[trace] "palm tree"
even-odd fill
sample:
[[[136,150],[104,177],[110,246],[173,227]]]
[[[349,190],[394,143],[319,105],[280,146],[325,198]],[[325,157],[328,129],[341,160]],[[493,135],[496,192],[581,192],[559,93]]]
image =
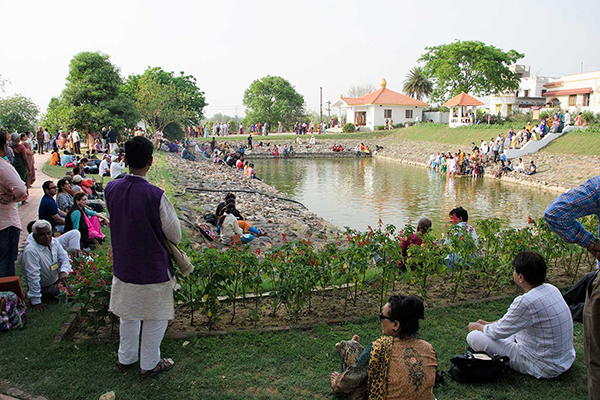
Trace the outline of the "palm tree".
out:
[[[420,100],[424,97],[428,96],[432,92],[433,88],[433,84],[426,76],[422,67],[413,67],[408,74],[404,82],[403,91],[408,95]]]

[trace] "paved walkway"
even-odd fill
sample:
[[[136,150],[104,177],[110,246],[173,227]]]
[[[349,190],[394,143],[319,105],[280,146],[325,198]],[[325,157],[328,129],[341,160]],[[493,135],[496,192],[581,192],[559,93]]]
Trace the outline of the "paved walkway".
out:
[[[22,227],[19,247],[21,249],[27,236],[27,232],[26,228],[29,221],[36,220],[38,219],[38,210],[41,199],[44,194],[42,189],[42,185],[45,181],[50,180],[58,181],[56,179],[50,177],[43,173],[42,169],[43,167],[50,157],[51,153],[49,151],[43,155],[35,154],[36,179],[29,191],[29,198],[26,204],[22,204],[18,207]]]

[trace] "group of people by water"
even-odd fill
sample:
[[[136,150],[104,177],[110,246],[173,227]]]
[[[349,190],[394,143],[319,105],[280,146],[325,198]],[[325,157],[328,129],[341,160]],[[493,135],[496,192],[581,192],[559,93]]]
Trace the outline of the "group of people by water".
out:
[[[181,239],[181,227],[175,211],[164,191],[148,182],[146,176],[152,164],[154,147],[151,142],[141,135],[127,141],[122,152],[115,152],[129,167],[129,173],[108,183],[104,191],[105,205],[109,213],[114,266],[110,304],[111,311],[120,318],[120,344],[114,366],[117,371],[126,371],[139,364],[143,376],[154,376],[172,368],[174,360],[161,357],[160,346],[169,321],[174,318],[173,291],[176,273],[164,244],[165,239],[177,245]],[[575,359],[572,313],[559,290],[546,282],[547,267],[544,258],[535,252],[523,251],[513,259],[513,280],[525,293],[516,298],[504,316],[493,323],[482,318],[469,324],[466,340],[472,350],[508,356],[511,369],[541,379],[552,379],[570,369]],[[379,316],[382,336],[352,358],[342,357],[343,371],[331,373],[331,387],[335,393],[361,393],[357,398],[395,398],[432,399],[437,367],[437,358],[432,345],[416,337],[419,330],[419,321],[425,318],[424,302],[416,297],[396,295],[390,297]],[[99,224],[109,221],[90,208],[84,186],[93,192],[98,188],[83,183],[89,160],[93,158],[91,153],[82,158],[69,161],[74,165],[59,182],[48,181],[43,184],[44,196],[40,203],[38,220],[30,224],[31,232],[23,252],[22,267],[28,286],[27,297],[34,311],[47,308],[42,298],[56,296],[73,270],[66,252],[85,252],[100,229]],[[586,215],[600,214],[597,195],[600,190],[600,175],[560,196],[549,205],[544,215],[552,230],[568,243],[575,243],[587,249],[600,262],[600,240],[576,220]],[[0,277],[14,277],[21,225],[17,204],[27,198],[27,186],[8,156],[8,137],[0,134]],[[596,340],[600,334],[600,281],[597,271],[587,275],[583,291],[584,354],[589,378],[589,399],[596,400],[600,397],[600,343]],[[266,233],[248,223],[236,208],[236,197],[230,192],[215,212],[221,242],[226,245],[247,243]],[[219,145],[214,141],[207,147],[196,150],[214,161],[215,154],[233,168],[244,170],[243,156],[246,146]],[[450,212],[449,219],[477,243],[477,233],[469,224],[467,211],[459,207]],[[431,223],[421,219],[416,233],[404,246],[422,245],[422,235],[430,229]],[[22,306],[24,302],[2,291],[1,295]],[[17,321],[16,315],[3,316],[6,322]],[[12,147],[13,153],[22,154],[22,149]],[[16,306],[17,318],[24,308]],[[493,145],[491,157],[498,161]],[[356,334],[351,340],[360,343]],[[63,231],[57,239],[53,234]],[[97,216],[98,225],[91,221]]]

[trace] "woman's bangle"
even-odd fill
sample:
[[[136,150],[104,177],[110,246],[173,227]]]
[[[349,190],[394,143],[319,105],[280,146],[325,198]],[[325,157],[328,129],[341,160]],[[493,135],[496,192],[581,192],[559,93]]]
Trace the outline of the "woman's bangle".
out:
[[[599,241],[598,239],[594,239],[596,240],[593,240],[587,248],[587,250],[591,252],[591,250],[592,252],[598,243]]]

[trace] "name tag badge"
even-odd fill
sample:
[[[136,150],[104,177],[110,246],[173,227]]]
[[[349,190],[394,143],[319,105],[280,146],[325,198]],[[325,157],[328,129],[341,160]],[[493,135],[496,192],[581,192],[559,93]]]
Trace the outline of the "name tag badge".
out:
[[[52,264],[50,267],[51,271],[56,271],[58,268],[58,264],[56,263]]]

